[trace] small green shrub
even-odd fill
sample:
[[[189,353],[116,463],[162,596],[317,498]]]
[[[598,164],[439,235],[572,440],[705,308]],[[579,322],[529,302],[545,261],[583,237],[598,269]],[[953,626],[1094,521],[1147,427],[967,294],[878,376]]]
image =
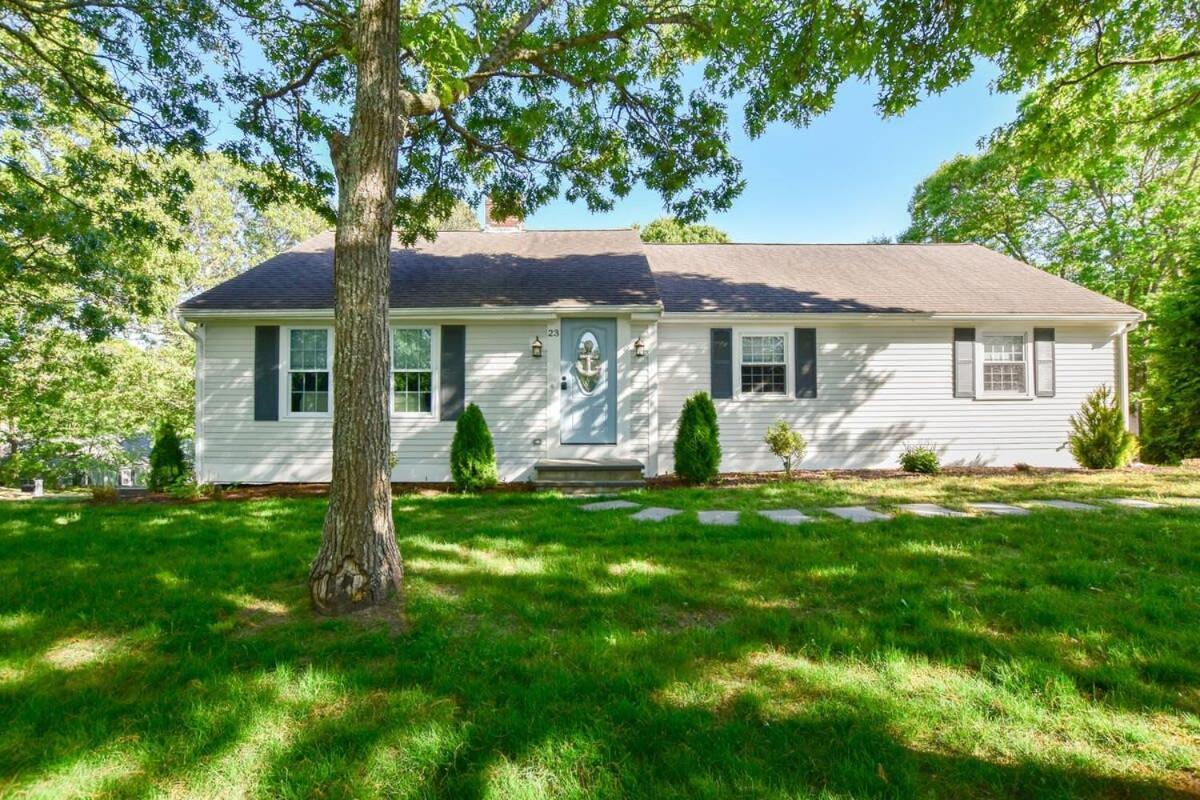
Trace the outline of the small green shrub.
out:
[[[118,491],[116,487],[104,485],[99,485],[91,487],[91,493],[93,502],[98,503],[110,503],[115,502],[118,498]]]
[[[902,469],[907,472],[933,475],[938,474],[941,470],[940,460],[937,454],[931,447],[910,445],[905,447],[900,457],[899,462]]]
[[[470,403],[457,420],[455,434],[451,449],[451,469],[454,482],[457,488],[463,491],[476,491],[493,486],[497,483],[498,477],[493,440],[484,417],[477,405]]]
[[[807,444],[803,436],[795,430],[784,420],[780,419],[770,426],[764,438],[764,442],[775,456],[781,459],[787,478],[791,478],[794,464],[799,462],[803,457],[806,451]]]
[[[178,500],[198,500],[208,495],[210,491],[207,484],[199,484],[190,476],[184,475],[165,488],[166,493]]]
[[[721,457],[718,423],[714,404],[707,393],[699,392],[686,400],[679,420],[674,447],[675,471],[678,476],[691,483],[700,484],[711,482],[718,473]]]
[[[148,487],[154,491],[164,491],[187,475],[187,467],[183,451],[176,430],[170,422],[164,422],[157,429],[154,443],[149,458],[150,469],[148,479]]]
[[[1133,458],[1137,447],[1137,439],[1126,430],[1122,414],[1109,387],[1102,385],[1085,400],[1078,412],[1070,417],[1070,433],[1068,439],[1068,448],[1080,466],[1090,469],[1112,469],[1124,466]]]

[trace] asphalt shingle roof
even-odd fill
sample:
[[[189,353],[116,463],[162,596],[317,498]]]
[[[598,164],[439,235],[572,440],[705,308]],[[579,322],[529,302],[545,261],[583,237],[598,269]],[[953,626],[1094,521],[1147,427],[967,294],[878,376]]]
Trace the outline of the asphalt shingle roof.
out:
[[[412,248],[394,247],[391,257],[393,309],[540,306],[563,307],[633,305],[663,307],[667,312],[1042,314],[1131,314],[1135,309],[983,247],[971,244],[839,245],[750,244],[676,245],[642,244],[635,230],[525,231],[517,233],[447,232]],[[182,304],[185,310],[278,310],[333,308],[333,233],[319,235]]]
[[[659,305],[659,296],[637,233],[631,229],[616,230],[489,232],[442,232],[434,242],[421,242],[412,249],[394,245],[391,255],[391,307],[396,309],[524,306]],[[283,310],[333,308],[333,232],[323,233],[181,304],[185,310],[216,309]]]
[[[667,245],[645,244],[645,249],[667,312],[797,312],[1021,314],[1136,314],[1136,309],[976,244],[887,244],[881,245],[763,244]]]

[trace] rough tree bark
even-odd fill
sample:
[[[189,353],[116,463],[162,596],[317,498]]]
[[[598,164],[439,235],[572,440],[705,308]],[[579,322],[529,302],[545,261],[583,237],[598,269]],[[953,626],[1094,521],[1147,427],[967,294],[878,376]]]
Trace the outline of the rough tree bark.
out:
[[[393,224],[398,151],[401,138],[399,52],[399,3],[394,0],[360,0],[355,35],[358,56],[356,94],[349,132],[331,137],[330,146],[340,194],[334,256],[335,314],[333,467],[328,510],[324,523],[321,546],[310,572],[310,592],[315,607],[320,613],[339,614],[378,605],[400,590],[403,570],[391,512],[390,460],[388,302],[390,287],[389,255]]]

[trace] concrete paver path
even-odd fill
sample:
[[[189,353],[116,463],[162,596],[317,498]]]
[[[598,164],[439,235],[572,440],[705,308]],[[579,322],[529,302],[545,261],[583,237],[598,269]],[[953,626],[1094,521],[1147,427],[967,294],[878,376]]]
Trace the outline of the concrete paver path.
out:
[[[812,521],[812,517],[804,514],[798,510],[794,509],[773,509],[769,510],[760,510],[758,513],[765,518],[778,523],[792,525],[796,525]]]
[[[1031,513],[1029,509],[1003,503],[991,502],[981,502],[977,503],[968,503],[967,507],[973,510],[1003,516],[1023,516]]]
[[[1053,500],[1039,500],[1031,501],[1029,505],[1042,506],[1061,510],[1080,511],[1098,511],[1102,509],[1099,506],[1075,501],[1052,499]]]
[[[738,524],[739,514],[737,511],[721,511],[699,511],[698,516],[699,520],[702,525],[732,526]]]
[[[581,506],[581,509],[588,511],[600,511],[630,509],[640,507],[635,503],[623,500],[610,500],[590,503]]]
[[[1163,508],[1165,504],[1137,498],[1105,498],[1103,502],[1123,507],[1137,509],[1152,509]]]
[[[639,521],[661,521],[680,513],[681,510],[661,507],[650,507],[642,510],[637,513],[632,515],[631,519]]]
[[[914,503],[910,504],[900,504],[899,508],[908,513],[923,517],[967,517],[970,515],[963,512],[949,509],[930,503]]]
[[[848,507],[840,507],[826,508],[823,510],[842,518],[857,523],[865,523],[890,519],[889,515],[874,511],[863,506],[850,506]]]

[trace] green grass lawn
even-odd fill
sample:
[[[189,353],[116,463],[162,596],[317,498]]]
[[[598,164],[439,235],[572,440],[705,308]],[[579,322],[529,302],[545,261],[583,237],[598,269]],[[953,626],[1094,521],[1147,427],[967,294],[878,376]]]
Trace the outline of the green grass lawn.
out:
[[[657,524],[630,522],[626,512],[585,513],[577,500],[548,495],[398,497],[396,523],[407,572],[406,627],[379,621],[317,619],[307,611],[306,568],[316,549],[324,504],[319,498],[96,506],[74,501],[0,502],[0,794],[13,796],[408,797],[1185,797],[1200,794],[1200,507],[1084,514],[1042,511],[1026,518],[900,519],[860,526],[830,518],[792,529],[746,514],[737,528],[701,528],[690,513]],[[682,508],[746,509],[934,501],[953,506],[972,500],[1200,495],[1200,469],[1122,474],[820,481],[712,491],[672,490],[628,495],[639,502]]]

